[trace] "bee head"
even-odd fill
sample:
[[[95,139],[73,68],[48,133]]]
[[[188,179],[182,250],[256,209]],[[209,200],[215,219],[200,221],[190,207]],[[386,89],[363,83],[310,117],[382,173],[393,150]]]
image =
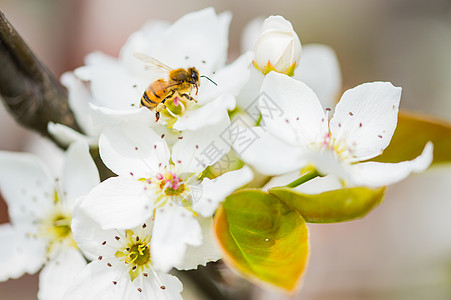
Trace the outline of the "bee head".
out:
[[[189,68],[189,71],[191,79],[189,82],[189,83],[198,85],[199,81],[199,73],[195,67],[191,67],[193,68]]]

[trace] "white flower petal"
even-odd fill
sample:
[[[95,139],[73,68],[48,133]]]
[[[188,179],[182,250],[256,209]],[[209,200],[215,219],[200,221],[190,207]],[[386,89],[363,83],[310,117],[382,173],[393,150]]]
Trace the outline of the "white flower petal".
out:
[[[170,24],[165,21],[149,21],[144,25],[142,29],[132,34],[120,51],[120,60],[127,68],[131,73],[141,77],[146,78],[149,76],[149,72],[145,70],[143,63],[134,57],[134,53],[151,53],[153,47],[160,41]]]
[[[0,190],[8,206],[9,214],[13,224],[30,223],[37,217],[44,215],[51,209],[53,203],[54,187],[54,179],[44,164],[38,157],[31,154],[0,151]]]
[[[116,58],[106,54],[99,51],[95,51],[90,53],[85,57],[85,65],[91,65],[109,67],[115,64],[117,60]],[[92,79],[89,72],[88,73],[84,73],[84,71],[83,66],[79,68],[75,69],[75,75],[81,79],[81,80],[88,81]]]
[[[50,134],[62,145],[67,146],[71,143],[76,141],[80,141],[88,143],[89,145],[96,146],[98,142],[98,136],[92,137],[86,136],[75,130],[69,127],[62,124],[50,122],[47,125],[47,129]]]
[[[253,19],[245,25],[241,37],[241,52],[245,52],[253,49],[257,40],[261,33],[264,20],[264,18],[262,17],[258,17]]]
[[[46,243],[41,239],[30,238],[26,233],[8,224],[0,224],[0,241],[1,245],[0,250],[0,282],[5,281],[11,278],[18,278],[26,273],[33,274],[39,270],[45,261],[45,257]]]
[[[176,131],[172,129],[174,128],[169,128],[166,126],[154,126],[156,127],[152,127],[152,129],[156,134],[160,136],[160,137],[164,135],[164,139],[168,145],[169,148],[171,149],[174,144],[180,139],[177,139],[181,136],[182,132]]]
[[[212,216],[219,204],[221,202],[230,194],[238,188],[243,186],[248,183],[253,179],[253,175],[252,171],[249,167],[245,166],[243,168],[236,170],[227,172],[220,176],[212,180],[204,178],[201,184],[202,190],[202,194],[198,201],[193,201],[193,210],[197,212],[204,217],[208,217]]]
[[[61,300],[78,300],[82,299],[89,300],[100,300],[123,299],[136,299],[131,297],[125,298],[126,293],[130,288],[130,278],[128,273],[123,271],[119,268],[113,267],[109,268],[104,261],[91,261],[74,280],[72,285],[68,288]],[[114,280],[118,283],[116,285],[112,284]]]
[[[81,209],[80,206],[76,206],[73,211],[72,216],[71,230],[72,230],[74,240],[75,240],[78,246],[87,258],[91,260],[95,260],[100,256],[114,256],[115,253],[120,246],[117,240],[113,238],[118,234],[114,229],[105,230],[101,228],[99,224],[90,217],[88,215],[85,210]]]
[[[145,126],[149,127],[155,125],[156,121],[155,112],[147,108],[143,107],[130,110],[123,110],[113,109],[106,107],[98,106],[94,104],[90,104],[90,110],[93,117],[93,121],[96,127],[97,131],[101,132],[106,126],[111,126],[131,121],[136,122],[140,122]]]
[[[265,76],[258,70],[252,66],[250,68],[250,73],[249,78],[245,85],[242,89],[239,94],[236,98],[237,106],[242,109],[247,113],[251,115],[256,122],[259,117],[258,103],[261,87]]]
[[[151,255],[153,264],[155,268],[164,272],[168,271],[174,266],[182,263],[188,245],[195,246],[200,246],[202,242],[202,231],[198,221],[193,216],[191,212],[182,207],[171,203],[157,210],[155,216],[155,220],[152,237]]]
[[[229,11],[224,11],[218,15],[219,22],[218,31],[219,42],[216,46],[219,55],[218,62],[215,69],[217,70],[224,66],[227,60],[228,52],[229,30],[232,17],[232,13]]]
[[[84,80],[89,80],[91,84],[91,91],[96,105],[121,110],[131,110],[136,109],[139,105],[142,94],[145,89],[150,82],[144,78],[138,78],[129,73],[125,68],[118,60],[108,57],[104,57],[99,53],[90,54],[91,59],[89,60],[87,65],[79,68],[74,71],[76,76]],[[95,57],[95,62],[90,64],[89,61],[93,61]]]
[[[218,16],[215,12],[213,8],[208,8],[199,11],[187,14],[181,18],[168,28],[161,40],[159,45],[151,54],[156,58],[169,66],[174,68],[195,66],[199,71],[201,75],[210,75],[213,71],[218,69],[224,65],[227,56],[228,40],[228,30],[231,17],[231,13],[224,13]],[[179,34],[185,32],[188,27],[191,34]],[[177,47],[174,46],[174,41],[177,41]]]
[[[184,115],[179,118],[173,126],[174,129],[179,131],[190,130],[197,130],[209,126],[213,126],[219,123],[224,122],[224,119],[228,119],[228,110],[234,110],[236,103],[235,98],[229,94],[223,94],[213,101],[207,103],[199,108],[186,111]]]
[[[205,266],[209,262],[216,261],[222,257],[221,252],[218,247],[214,236],[213,227],[213,223],[212,218],[198,218],[199,223],[201,227],[202,231],[203,238],[202,245],[196,247],[194,246],[188,246],[186,252],[184,259],[182,263],[175,266],[178,270],[185,270],[196,269],[200,265]]]
[[[60,300],[77,275],[83,270],[86,265],[86,260],[77,249],[70,247],[62,251],[54,258],[46,263],[39,275],[39,284],[38,299],[43,300]]]
[[[140,32],[142,32],[146,37],[148,39],[151,41],[161,39],[165,34],[165,30],[170,27],[171,24],[167,21],[163,20],[149,20],[151,21],[147,21],[141,29]]]
[[[234,97],[238,95],[240,91],[247,82],[250,75],[250,69],[252,62],[252,52],[247,52],[243,54],[232,63],[220,69],[209,77],[213,81],[218,85],[215,85],[207,79],[202,79],[199,91],[199,96],[198,101],[200,105],[207,103],[213,99],[218,98],[223,93],[231,93]]]
[[[93,188],[100,183],[99,173],[95,164],[90,155],[88,144],[79,142],[71,144],[66,153],[66,158],[62,176],[62,187],[66,195],[62,200],[64,204],[71,211],[75,205],[77,198],[88,194],[91,190]]]
[[[182,296],[179,294],[183,291],[183,286],[179,279],[172,275],[160,272],[156,272],[159,279],[158,282],[155,277],[151,275],[143,280],[142,292],[143,295],[139,295],[140,297],[135,299],[143,300],[146,299],[165,300],[169,299],[174,300],[182,300]],[[135,281],[135,290],[137,290],[139,283]],[[160,283],[160,282],[166,288],[162,289]]]
[[[311,44],[303,47],[301,58],[295,72],[294,78],[306,83],[315,93],[318,97],[324,109],[327,108],[334,108],[338,100],[338,94],[341,88],[341,77],[339,64],[337,58],[333,49],[325,45],[317,44]]]
[[[60,80],[63,85],[67,88],[68,92],[68,97],[69,105],[75,116],[78,124],[82,128],[85,133],[90,133],[91,127],[91,121],[89,117],[89,110],[88,103],[92,101],[91,95],[89,91],[82,81],[77,78],[72,72],[67,72],[62,75]]]
[[[272,134],[260,127],[245,128],[241,127],[239,135],[234,141],[233,147],[236,152],[243,161],[253,167],[259,172],[266,175],[280,175],[300,168],[307,162],[302,157],[299,148],[289,145],[275,137]]]
[[[138,178],[148,178],[153,174],[157,173],[160,166],[165,166],[169,163],[170,153],[167,145],[164,139],[156,134],[152,129],[144,127],[141,123],[127,123],[105,129],[99,140],[99,148],[101,157],[106,166],[118,175],[127,176],[132,176]]]
[[[307,147],[326,131],[327,125],[324,112],[318,99],[314,93],[307,85],[288,76],[274,72],[270,72],[265,78],[262,87],[262,94],[259,100],[259,108],[263,118],[264,124],[271,133],[292,145]]]
[[[372,158],[382,153],[389,143],[396,127],[398,111],[401,94],[401,88],[395,87],[390,82],[375,82],[362,84],[345,92],[337,106],[334,114],[330,122],[330,130],[332,135],[335,139],[346,143],[347,147],[351,149],[356,161],[360,161]]]
[[[147,277],[142,276],[132,281],[129,274],[130,265],[125,264],[123,260],[116,258],[116,251],[125,247],[121,238],[126,234],[115,229],[107,230],[102,230],[97,223],[85,214],[82,209],[75,209],[72,225],[74,236],[80,247],[93,260],[74,281],[73,285],[68,291],[64,299],[80,299],[80,297],[91,299],[90,297],[113,297],[105,299],[181,299],[179,294],[182,289],[182,285],[176,277],[156,271],[146,269]],[[152,229],[152,221],[148,220],[146,229],[147,233],[142,232],[144,227],[134,228],[130,230],[148,236]]]
[[[29,137],[27,145],[22,149],[26,152],[32,153],[38,156],[44,162],[46,166],[49,170],[51,174],[59,174],[63,168],[64,162],[64,151],[59,147],[55,143],[49,139],[44,138],[37,134]]]
[[[184,131],[180,140],[173,145],[172,152],[172,160],[176,166],[179,166],[179,169],[184,172],[189,172],[197,174],[204,170],[208,166],[214,164],[230,151],[231,144],[228,138],[227,131],[230,125],[230,121],[228,117],[225,117],[218,123],[209,127],[204,127],[195,131]]]
[[[383,186],[395,183],[404,179],[411,173],[418,173],[427,169],[432,162],[433,150],[433,146],[431,142],[428,142],[425,147],[421,155],[410,161],[395,163],[367,162],[355,164],[350,166],[349,171],[352,177],[352,184],[357,185],[361,185],[375,187]]]
[[[138,180],[131,178],[113,177],[104,181],[91,191],[80,205],[82,209],[84,209],[88,215],[99,223],[103,229],[109,229],[113,228],[122,229],[131,228],[139,225],[146,221],[151,216],[153,209],[153,200],[150,198],[151,194],[146,193],[146,185]]]
[[[309,151],[304,153],[304,157],[310,164],[314,166],[319,173],[323,175],[333,175],[339,177],[345,181],[349,180],[350,175],[348,169],[348,163],[341,161],[343,160],[338,159],[336,153],[332,151]]]

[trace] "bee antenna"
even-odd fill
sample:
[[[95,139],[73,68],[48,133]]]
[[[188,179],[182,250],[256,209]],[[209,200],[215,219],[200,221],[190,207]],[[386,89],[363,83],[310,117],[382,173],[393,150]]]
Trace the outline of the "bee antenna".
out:
[[[218,85],[212,80],[208,77],[204,75],[203,75],[199,77],[204,77],[208,79],[210,81],[216,86]]]

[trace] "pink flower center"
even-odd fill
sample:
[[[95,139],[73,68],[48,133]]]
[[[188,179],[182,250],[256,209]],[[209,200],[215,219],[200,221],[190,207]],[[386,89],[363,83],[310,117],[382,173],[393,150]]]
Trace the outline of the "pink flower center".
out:
[[[160,185],[162,189],[167,191],[167,189],[169,189],[175,191],[179,189],[182,181],[180,177],[176,174],[173,172],[168,172],[164,175],[160,173],[159,172],[156,176],[157,180],[161,181]]]

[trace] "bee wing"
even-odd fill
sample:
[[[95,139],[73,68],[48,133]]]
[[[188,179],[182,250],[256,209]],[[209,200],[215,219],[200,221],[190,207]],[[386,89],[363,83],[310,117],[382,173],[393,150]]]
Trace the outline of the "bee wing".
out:
[[[144,63],[145,63],[147,67],[151,70],[156,71],[160,71],[165,70],[163,71],[169,72],[173,70],[172,68],[168,66],[156,59],[145,54],[136,52],[132,54]]]

